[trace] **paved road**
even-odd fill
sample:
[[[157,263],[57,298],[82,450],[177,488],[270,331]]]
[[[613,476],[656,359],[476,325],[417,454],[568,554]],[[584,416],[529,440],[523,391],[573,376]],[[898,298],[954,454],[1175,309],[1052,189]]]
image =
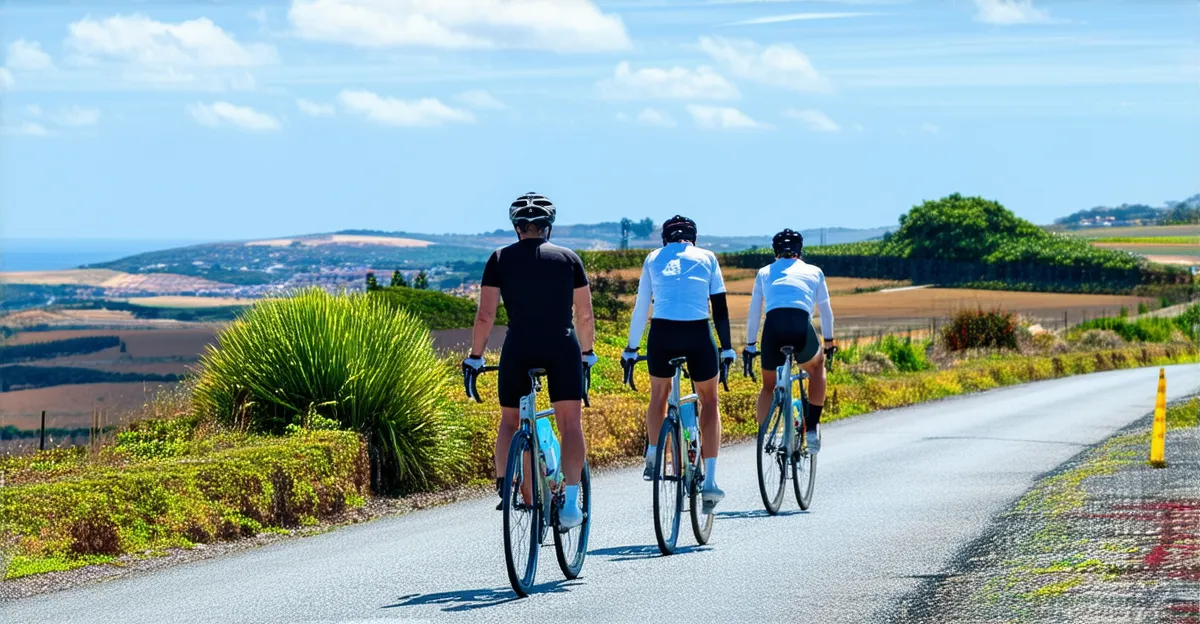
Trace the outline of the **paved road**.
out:
[[[489,498],[387,519],[240,554],[4,605],[4,622],[346,622],[426,620],[649,622],[692,616],[704,621],[765,621],[880,622],[904,594],[915,589],[923,576],[939,573],[959,549],[981,533],[991,518],[1023,493],[1038,476],[1153,409],[1157,369],[1139,369],[1044,382],[851,419],[827,426],[813,507],[801,514],[790,497],[779,517],[764,517],[757,492],[753,446],[743,444],[723,450],[718,480],[727,493],[709,545],[663,558],[654,545],[649,486],[640,480],[640,469],[610,472],[596,478],[592,546],[580,580],[563,582],[551,548],[543,550],[539,573],[541,593],[525,600],[513,600],[504,571],[498,512]],[[1200,390],[1200,366],[1169,367],[1168,394],[1176,398]]]

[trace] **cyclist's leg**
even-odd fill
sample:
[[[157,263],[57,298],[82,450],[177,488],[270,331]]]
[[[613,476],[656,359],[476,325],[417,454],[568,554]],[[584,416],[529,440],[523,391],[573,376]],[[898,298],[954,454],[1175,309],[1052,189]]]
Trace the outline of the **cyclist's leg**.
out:
[[[505,476],[507,459],[512,439],[520,425],[520,399],[531,391],[532,387],[527,373],[526,358],[521,350],[523,346],[519,338],[509,335],[505,340],[498,367],[498,392],[501,409],[501,417],[495,447],[494,459],[498,491]],[[523,485],[523,492],[527,503],[531,498],[531,483],[527,480]],[[532,475],[532,456],[526,465],[526,475]]]
[[[724,493],[717,485],[716,476],[716,467],[721,441],[721,423],[718,396],[719,372],[719,354],[709,325],[706,321],[693,326],[690,330],[695,332],[689,341],[688,370],[694,380],[700,406],[700,424],[702,435],[701,457],[704,461],[704,483],[702,489],[702,495],[704,502],[704,513],[711,513],[711,508],[723,499]]]
[[[796,344],[790,335],[796,333],[787,331],[789,324],[788,313],[783,309],[768,311],[764,324],[760,346],[762,378],[763,384],[759,394],[756,413],[759,425],[766,419],[773,400],[774,389],[777,379],[776,369],[786,363],[786,357],[781,351],[782,347]]]
[[[647,346],[647,364],[650,377],[650,398],[646,415],[647,446],[644,479],[651,480],[654,468],[653,464],[660,430],[667,411],[668,402],[675,370],[669,363],[671,359],[685,354],[676,346],[682,342],[677,323],[660,319],[651,320]]]
[[[762,381],[762,385],[757,398],[756,413],[757,421],[760,426],[767,417],[773,400],[774,387],[777,381],[777,374],[775,370],[764,367],[761,372]]]
[[[583,388],[583,368],[579,344],[573,336],[561,340],[555,345],[546,345],[546,359],[543,365],[547,372],[550,400],[554,408],[559,433],[561,453],[561,468],[564,480],[564,505],[559,514],[560,525],[566,528],[572,528],[582,523],[583,519],[578,490],[586,454],[586,444],[581,423]]]
[[[802,355],[809,358],[801,367],[809,374],[808,385],[808,395],[809,409],[805,419],[805,428],[811,434],[816,432],[819,424],[825,398],[827,384],[825,366],[825,358],[819,337],[810,323],[807,329],[808,333]],[[812,452],[817,452],[821,448],[818,440],[814,445],[815,436],[809,436],[809,447]]]

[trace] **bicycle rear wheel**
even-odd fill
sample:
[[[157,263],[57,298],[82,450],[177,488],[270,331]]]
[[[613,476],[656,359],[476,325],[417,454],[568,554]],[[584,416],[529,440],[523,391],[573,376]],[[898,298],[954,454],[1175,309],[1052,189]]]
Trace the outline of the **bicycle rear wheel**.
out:
[[[777,400],[772,403],[769,414],[760,426],[757,438],[757,456],[758,480],[761,498],[768,513],[773,516],[778,513],[784,494],[788,456],[784,444],[784,405]]]
[[[661,552],[666,555],[672,554],[675,549],[680,528],[684,490],[683,476],[685,469],[685,460],[681,454],[682,447],[677,427],[678,417],[672,409],[661,428],[656,453],[656,464],[653,482],[653,501],[656,539]]]
[[[579,490],[580,506],[583,512],[584,519],[581,525],[566,532],[554,531],[554,539],[556,554],[560,567],[567,579],[574,579],[579,575],[585,558],[590,528],[590,471],[585,461],[582,471]]]
[[[816,456],[808,453],[806,447],[797,451],[797,455],[792,462],[792,476],[794,493],[800,509],[807,510],[811,503],[815,482]],[[797,427],[797,440],[801,434]]]
[[[701,492],[703,483],[702,472],[703,461],[697,452],[689,485],[689,501],[691,522],[694,536],[698,544],[703,545],[707,543],[711,534],[715,514],[702,514],[702,507],[703,503]]]
[[[502,504],[503,516],[505,559],[510,582],[515,592],[522,597],[527,596],[533,587],[539,554],[542,517],[536,471],[536,462],[532,462],[534,447],[531,434],[525,427],[515,434],[509,450],[503,489],[505,495]],[[522,492],[523,488],[530,491],[528,502]]]

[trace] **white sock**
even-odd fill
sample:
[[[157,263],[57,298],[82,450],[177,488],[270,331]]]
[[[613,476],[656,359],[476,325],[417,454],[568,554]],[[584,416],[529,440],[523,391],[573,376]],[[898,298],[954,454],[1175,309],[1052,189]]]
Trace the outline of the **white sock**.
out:
[[[704,459],[705,467],[705,482],[704,487],[711,487],[716,485],[715,478],[715,471],[717,458],[713,457]]]
[[[656,445],[649,445],[646,452],[646,457],[648,460],[652,460],[655,458],[657,449]]]
[[[566,485],[564,489],[565,504],[573,509],[579,509],[579,484],[573,485]]]

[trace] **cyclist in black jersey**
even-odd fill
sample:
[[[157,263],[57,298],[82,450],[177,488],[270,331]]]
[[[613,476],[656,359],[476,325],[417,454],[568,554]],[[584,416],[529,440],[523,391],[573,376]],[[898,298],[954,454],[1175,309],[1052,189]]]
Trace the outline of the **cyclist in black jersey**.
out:
[[[520,240],[493,253],[485,266],[470,356],[463,363],[465,375],[484,367],[483,355],[494,322],[499,300],[503,300],[509,321],[498,369],[499,400],[502,412],[494,457],[498,492],[502,486],[509,445],[520,424],[520,399],[531,391],[530,368],[544,368],[561,442],[566,504],[560,513],[560,524],[568,529],[583,523],[578,491],[586,450],[581,424],[581,402],[584,392],[583,365],[594,366],[594,321],[590,289],[583,264],[575,252],[548,242],[557,209],[543,196],[531,193],[518,198],[510,207],[510,218]]]

